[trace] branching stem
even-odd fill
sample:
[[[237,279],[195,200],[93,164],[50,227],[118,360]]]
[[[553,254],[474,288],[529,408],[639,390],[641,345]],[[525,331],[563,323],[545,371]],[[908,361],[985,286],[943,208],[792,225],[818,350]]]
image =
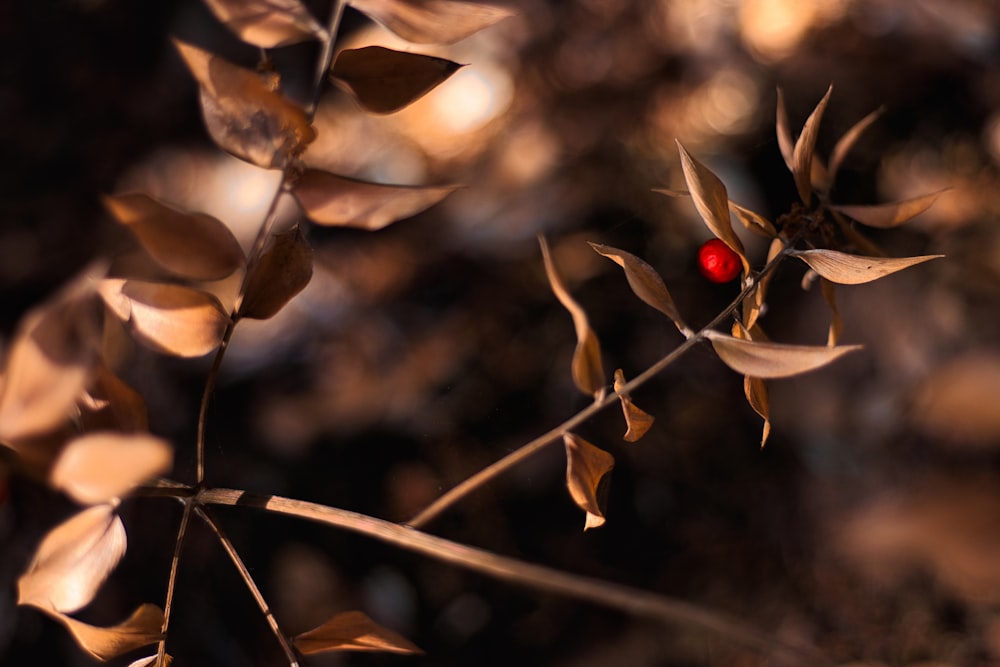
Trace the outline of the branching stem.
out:
[[[184,508],[175,544],[168,581],[163,613],[164,617],[161,633],[163,637],[158,643],[156,662],[156,667],[164,667],[166,652],[166,639],[170,620],[180,556],[193,506],[192,502],[184,502]]]

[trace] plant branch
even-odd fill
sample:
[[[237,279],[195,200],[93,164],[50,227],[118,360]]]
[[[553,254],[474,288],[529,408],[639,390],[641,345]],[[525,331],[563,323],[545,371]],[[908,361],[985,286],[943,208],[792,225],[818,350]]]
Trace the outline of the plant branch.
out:
[[[205,468],[205,438],[208,408],[228,345],[235,329],[236,321],[234,316],[228,323],[214,358],[213,363],[206,380],[200,404],[197,428],[196,451],[196,465],[197,485],[201,486],[204,482]]]
[[[311,119],[317,108],[322,89],[322,85],[331,64],[333,56],[333,47],[347,0],[334,0],[327,26],[328,34],[328,39],[323,42],[322,50],[318,60],[313,82],[313,96],[310,106],[305,110]]]
[[[189,521],[193,506],[192,502],[184,502],[184,509],[179,527],[170,569],[164,606],[164,618],[161,630],[163,637],[158,644],[155,667],[164,667],[165,661],[167,636],[169,625],[182,546],[184,542]]]

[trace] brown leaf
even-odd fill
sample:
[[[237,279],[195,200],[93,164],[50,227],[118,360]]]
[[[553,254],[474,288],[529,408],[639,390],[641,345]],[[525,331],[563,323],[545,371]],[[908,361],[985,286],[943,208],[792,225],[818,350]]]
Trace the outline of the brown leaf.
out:
[[[606,522],[603,506],[606,500],[606,482],[602,484],[615,465],[612,455],[572,433],[567,433],[563,436],[567,459],[567,487],[574,502],[587,513],[584,530],[601,526]]]
[[[104,198],[104,203],[115,219],[131,231],[152,259],[166,269],[180,276],[196,280],[210,281],[225,278],[244,265],[245,259],[241,246],[225,224],[206,214],[181,212],[141,192]]]
[[[320,225],[353,227],[370,230],[377,230],[399,220],[410,217],[437,203],[456,190],[459,186],[411,186],[379,184],[361,181],[318,170],[307,170],[293,186],[292,192],[309,219]]]
[[[794,174],[794,163],[793,159],[794,145],[782,89],[778,88],[777,93],[776,116],[776,134],[780,152],[789,171]]]
[[[206,4],[220,21],[243,41],[255,46],[266,49],[293,44],[312,39],[323,41],[328,38],[328,33],[314,18],[299,0],[205,0]]]
[[[390,113],[401,109],[415,101],[446,80],[463,65],[445,59],[424,55],[393,50],[379,46],[369,46],[361,48],[342,51],[338,56],[331,71],[332,77],[342,82],[364,108],[375,113]]]
[[[675,304],[663,280],[653,267],[640,258],[625,251],[601,244],[588,243],[597,253],[610,259],[623,268],[629,285],[633,291],[642,301],[661,312],[671,319],[680,331],[684,332],[688,329]]]
[[[623,437],[628,442],[635,442],[642,438],[651,427],[655,418],[637,407],[633,404],[630,396],[626,394],[619,394],[624,416],[627,426],[627,431]],[[626,383],[622,369],[617,369],[614,374],[614,391],[619,393]]]
[[[336,615],[321,625],[294,638],[293,643],[296,649],[305,655],[336,651],[375,651],[406,654],[423,654],[422,650],[400,635],[379,625],[361,611],[348,611]]]
[[[773,239],[777,236],[777,232],[772,223],[759,214],[736,203],[729,200],[728,205],[730,210],[744,226],[748,230],[764,237]]]
[[[58,612],[73,612],[87,605],[93,598],[99,588],[124,555],[127,541],[124,527],[112,504],[104,504],[85,509],[52,529],[40,543],[25,573],[18,579],[18,603]]]
[[[836,211],[842,213],[867,226],[884,229],[895,227],[908,221],[930,208],[939,196],[949,188],[937,192],[902,201],[877,205],[842,205],[830,206]]]
[[[898,258],[858,256],[827,249],[795,251],[791,254],[802,260],[821,276],[832,282],[840,284],[860,284],[873,281],[912,266],[934,259],[943,257],[943,255],[930,255]]]
[[[192,74],[200,85],[202,110],[207,130],[212,138],[221,148],[242,159],[265,168],[283,168],[316,137],[308,117],[303,110],[276,92],[277,80],[266,80],[253,71],[237,66],[208,52],[175,39],[176,46]]]
[[[148,414],[145,401],[141,395],[114,374],[105,365],[97,365],[92,383],[79,401],[80,411],[80,421],[84,431],[111,430],[123,432],[140,432],[148,430]]]
[[[313,251],[300,230],[298,224],[287,231],[274,235],[258,260],[250,266],[243,300],[239,310],[239,316],[255,319],[268,319],[277,313],[311,281],[313,270]]]
[[[128,667],[155,667],[158,655],[155,654],[147,657],[137,659],[129,664]],[[170,667],[173,662],[173,658],[168,654],[164,654],[163,667]]]
[[[547,242],[543,237],[539,235],[539,242],[548,279],[551,287],[557,298],[572,316],[578,340],[572,363],[572,376],[577,387],[582,392],[593,396],[599,400],[604,394],[606,381],[602,363],[599,339],[590,327],[586,313],[572,297],[563,283],[554,265]]]
[[[85,504],[94,504],[106,502],[123,495],[139,484],[157,475],[169,471],[173,457],[173,450],[167,442],[147,434],[123,434],[111,432],[98,432],[81,436],[69,442],[58,458],[49,476],[49,482],[55,488],[65,492],[76,501]]]
[[[885,111],[883,106],[867,115],[851,127],[837,142],[830,156],[828,170],[829,184],[831,185],[835,179],[843,160],[865,130],[877,120]]]
[[[794,146],[792,157],[792,170],[797,190],[802,201],[808,205],[811,199],[813,162],[816,142],[822,117],[832,92],[832,84],[824,96],[807,119],[802,131]]]
[[[711,330],[704,334],[711,342],[717,354],[732,369],[744,374],[766,379],[789,377],[813,370],[828,364],[847,353],[861,349],[860,345],[830,347],[824,346],[807,346],[745,341]]]
[[[97,660],[106,661],[138,648],[157,642],[162,639],[163,613],[155,604],[143,604],[138,607],[129,618],[117,625],[110,627],[99,627],[87,624],[60,613],[42,609],[48,614],[65,625],[79,645],[89,654]]]
[[[753,377],[746,375],[744,378],[744,391],[749,405],[764,421],[760,446],[764,447],[771,431],[771,424],[769,420],[769,393],[765,382],[761,378]]]
[[[834,283],[821,277],[820,284],[822,293],[831,311],[831,321],[828,332],[828,340],[827,345],[831,347],[836,346],[839,341],[842,330],[842,322],[837,305],[835,287]]]
[[[407,41],[417,43],[449,44],[469,36],[513,14],[512,10],[497,4],[459,0],[348,0],[348,4],[381,24]]]
[[[758,285],[750,297],[744,300],[742,304],[743,324],[749,330],[753,330],[762,311],[766,298],[767,288],[776,272],[772,271],[758,278]],[[767,256],[766,263],[770,264],[784,248],[784,241],[779,237],[775,237],[770,244]]]

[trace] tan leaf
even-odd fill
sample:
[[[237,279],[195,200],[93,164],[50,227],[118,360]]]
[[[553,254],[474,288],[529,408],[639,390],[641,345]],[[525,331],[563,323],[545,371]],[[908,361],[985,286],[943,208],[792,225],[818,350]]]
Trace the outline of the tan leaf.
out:
[[[683,332],[687,330],[687,326],[683,320],[663,280],[653,267],[640,258],[625,251],[601,244],[588,243],[597,253],[610,259],[623,268],[628,284],[636,295],[647,304],[664,314],[672,320],[679,330]]]
[[[255,319],[268,319],[277,313],[311,281],[313,270],[313,252],[297,224],[291,229],[273,236],[257,261],[250,266],[243,300],[239,310],[240,316]]]
[[[603,525],[606,520],[604,514],[608,475],[614,467],[614,459],[612,455],[572,433],[566,433],[563,438],[567,457],[567,487],[574,502],[587,513],[585,524],[585,530]]]
[[[181,212],[141,192],[104,198],[104,203],[115,219],[132,232],[149,255],[164,268],[176,274],[190,279],[208,281],[226,278],[244,265],[245,259],[239,243],[225,224],[206,214]]]
[[[806,263],[823,278],[838,284],[860,284],[873,281],[912,266],[934,259],[943,257],[943,255],[930,255],[898,258],[886,257],[872,257],[853,255],[829,249],[816,249],[812,250],[795,251],[791,253]]]
[[[771,431],[771,424],[769,420],[769,394],[765,381],[759,378],[746,375],[744,378],[744,390],[748,403],[751,407],[764,421],[760,446],[764,447]]]
[[[138,659],[129,664],[128,667],[155,667],[158,656],[156,654]],[[170,667],[173,662],[173,658],[168,654],[164,654],[164,660],[162,664],[163,667]]]
[[[165,353],[183,357],[194,357],[206,355],[219,345],[229,322],[229,317],[214,296],[202,291],[178,285],[131,280],[122,284],[120,295],[127,301],[129,318],[128,323],[134,335],[140,340],[154,349]]]
[[[939,196],[949,188],[937,192],[902,201],[877,205],[842,205],[830,206],[836,211],[842,213],[867,226],[884,229],[895,227],[908,221],[930,208]]]
[[[634,405],[629,394],[619,394],[619,396],[628,430],[623,437],[628,442],[636,442],[646,434],[654,422],[655,418]],[[614,391],[619,393],[626,383],[622,369],[617,369],[614,374]]]
[[[409,42],[424,43],[449,44],[469,36],[513,14],[512,10],[501,5],[475,1],[455,0],[348,0],[348,4],[377,21],[391,31]]]
[[[443,82],[463,65],[448,60],[425,55],[398,51],[378,46],[369,46],[364,48],[345,50],[338,55],[331,71],[333,77],[344,84],[365,109],[378,113],[390,113],[401,109],[415,101]]]
[[[787,167],[794,175],[794,163],[793,159],[794,143],[791,131],[786,107],[782,90],[778,87],[777,92],[776,117],[776,134],[780,152]]]
[[[836,295],[834,283],[822,277],[820,282],[822,294],[831,311],[831,322],[829,326],[827,345],[831,347],[836,346],[839,341],[842,330],[842,322],[836,302]]]
[[[762,311],[766,298],[767,288],[776,272],[772,271],[758,278],[758,285],[749,298],[743,299],[742,310],[744,326],[749,330],[753,330]],[[770,244],[765,264],[770,264],[784,248],[784,241],[779,237],[775,237]]]
[[[312,39],[324,40],[328,39],[328,33],[298,0],[205,0],[206,4],[220,21],[243,41],[255,46],[266,49],[288,45]]]
[[[117,625],[110,627],[99,627],[87,624],[63,614],[43,609],[48,614],[65,625],[81,648],[97,660],[106,661],[135,649],[157,642],[162,639],[163,612],[154,604],[143,604],[138,607],[128,619]]]
[[[115,375],[105,365],[97,365],[92,383],[79,401],[80,411],[80,421],[84,431],[111,430],[126,432],[139,432],[148,430],[148,414],[145,401],[140,394]]]
[[[456,190],[459,186],[412,186],[379,184],[361,181],[318,170],[307,170],[293,186],[292,192],[310,220],[320,225],[353,227],[370,230],[377,230],[399,220],[410,217],[437,203]]]
[[[539,242],[548,279],[555,296],[570,313],[574,323],[578,342],[574,354],[572,364],[572,375],[577,388],[583,393],[593,395],[597,400],[604,395],[606,382],[602,363],[600,345],[598,338],[591,328],[585,311],[571,296],[562,281],[554,265],[547,242],[543,237],[539,235]]]
[[[837,142],[830,156],[828,168],[828,175],[831,186],[835,178],[844,159],[863,132],[879,118],[886,111],[883,106],[867,115],[851,127]]]
[[[812,185],[813,162],[816,142],[822,117],[832,92],[832,84],[824,96],[807,119],[802,131],[794,146],[792,157],[792,170],[797,190],[802,201],[808,205],[811,199]]]
[[[684,176],[697,211],[711,232],[739,255],[746,274],[750,270],[741,241],[734,231],[730,219],[728,194],[724,184],[714,173],[690,155],[677,140]]]
[[[748,230],[766,238],[776,238],[777,232],[772,223],[759,214],[738,204],[730,200],[728,203],[729,209],[744,226]]]
[[[746,375],[767,379],[789,377],[813,370],[828,364],[847,353],[861,349],[860,345],[830,347],[824,346],[807,346],[745,341],[714,331],[706,331],[704,335],[710,340],[717,354],[730,368]]]
[[[126,550],[126,536],[124,527],[112,504],[103,504],[86,509],[50,530],[38,547],[25,573],[18,579],[18,603],[58,612],[73,612],[87,605],[92,599],[101,585],[117,565]]]
[[[316,137],[306,112],[276,92],[277,83],[275,79],[267,80],[253,71],[237,66],[208,52],[175,39],[176,46],[192,74],[200,85],[202,110],[207,130],[214,141],[223,149],[240,158],[265,168],[283,168]]]
[[[333,651],[375,651],[405,654],[423,654],[422,650],[400,635],[379,625],[361,611],[348,611],[336,615],[321,625],[294,638],[292,643],[302,654],[307,655]]]
[[[54,488],[61,490],[80,503],[91,504],[106,502],[123,495],[139,484],[155,476],[169,471],[172,464],[173,450],[167,442],[147,434],[123,434],[111,432],[98,432],[81,436],[69,442],[58,458],[50,474],[49,481]]]

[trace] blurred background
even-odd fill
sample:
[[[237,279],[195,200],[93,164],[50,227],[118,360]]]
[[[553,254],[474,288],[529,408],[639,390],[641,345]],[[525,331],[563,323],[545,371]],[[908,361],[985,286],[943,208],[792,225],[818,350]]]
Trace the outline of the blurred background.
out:
[[[516,16],[450,47],[411,47],[348,8],[342,45],[382,44],[470,63],[424,99],[399,113],[372,117],[334,86],[322,98],[307,162],[338,173],[387,183],[463,183],[466,187],[426,213],[376,233],[308,227],[317,262],[311,285],[272,321],[240,323],[208,416],[208,482],[298,498],[404,521],[442,492],[586,406],[569,377],[573,323],[547,287],[535,234],[547,234],[565,280],[601,339],[606,366],[633,377],[682,342],[673,324],[632,295],[619,268],[591,251],[585,241],[609,244],[642,256],[660,272],[689,323],[704,325],[737,294],[736,285],[712,285],[697,275],[694,249],[709,236],[690,203],[651,190],[683,186],[675,139],[721,176],[732,199],[774,220],[797,199],[774,137],[776,88],[782,89],[795,133],[832,82],[834,88],[817,143],[821,156],[861,117],[882,105],[886,111],[847,157],[831,195],[837,203],[877,203],[951,188],[930,210],[903,228],[869,234],[891,256],[944,253],[947,257],[871,284],[837,289],[846,342],[866,349],[815,373],[770,383],[773,431],[766,449],[759,449],[761,422],[743,398],[742,381],[705,347],[695,349],[633,397],[657,422],[639,443],[624,443],[622,416],[610,409],[578,432],[616,457],[605,527],[587,532],[565,489],[562,448],[545,451],[474,494],[427,528],[440,536],[565,570],[634,586],[729,613],[787,642],[812,643],[839,665],[983,665],[1000,663],[1000,155],[1000,6],[989,0],[524,0]],[[196,87],[169,40],[176,35],[251,68],[258,58],[195,0],[128,2],[120,0],[8,0],[0,5],[0,331],[8,341],[21,315],[92,260],[120,248],[123,234],[101,208],[100,195],[137,189],[225,220],[244,243],[251,243],[278,177],[229,157],[210,144],[201,121]],[[332,655],[307,658],[306,665],[742,665],[796,664],[687,627],[665,628],[605,609],[506,585],[352,535],[245,509],[217,512],[288,633],[305,631],[339,611],[358,608],[422,646],[426,656]],[[282,654],[213,535],[196,526],[184,551],[169,648],[182,665],[280,665]],[[74,506],[3,464],[0,515],[0,665],[91,665],[61,628],[34,610],[16,608],[15,582],[42,535]],[[180,508],[152,498],[124,504],[130,551],[83,619],[113,624],[142,601],[162,603]],[[132,345],[118,370],[148,401],[152,430],[176,444],[176,479],[192,480],[197,406],[211,358],[176,361]],[[820,293],[799,287],[804,268],[787,262],[776,274],[763,327],[778,342],[824,344],[830,315]],[[304,43],[273,54],[289,96],[306,99],[318,46]],[[759,266],[767,248],[750,236],[747,251]],[[306,3],[322,21],[329,2]]]

